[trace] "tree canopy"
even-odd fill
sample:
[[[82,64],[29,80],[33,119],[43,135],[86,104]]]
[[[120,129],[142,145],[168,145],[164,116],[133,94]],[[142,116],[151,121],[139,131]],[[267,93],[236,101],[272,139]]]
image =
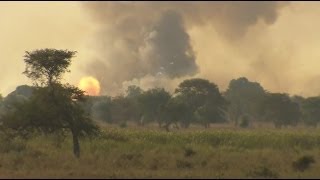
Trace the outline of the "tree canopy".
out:
[[[227,103],[219,91],[217,85],[207,80],[198,78],[188,79],[179,84],[177,89],[175,91],[175,95],[186,103],[184,104],[189,107],[192,112],[198,114],[196,116],[202,125],[203,124],[206,128],[210,122],[220,122],[225,120],[225,112],[227,107]],[[184,123],[185,127],[189,126],[190,122],[186,121]]]
[[[262,108],[263,113],[268,120],[272,121],[277,128],[281,128],[282,126],[293,125],[293,126],[297,125],[297,124],[301,117],[301,112],[299,108],[299,105],[291,100],[288,94],[276,93],[269,93],[266,99],[264,100]]]
[[[225,93],[225,98],[229,101],[230,105],[228,109],[230,119],[235,122],[235,125],[238,125],[238,122],[241,117],[249,117],[249,119],[258,119],[259,113],[259,107],[266,96],[266,93],[262,86],[258,83],[254,82],[250,82],[247,78],[243,77],[240,78],[231,80],[229,84],[228,88]]]
[[[61,50],[53,49],[40,49],[29,52],[27,50],[24,56],[24,61],[26,65],[25,71],[23,73],[37,84],[40,83],[40,85],[50,85],[53,83],[57,83],[61,80],[62,76],[65,72],[70,72],[68,68],[71,64],[71,59],[76,55],[76,51]]]

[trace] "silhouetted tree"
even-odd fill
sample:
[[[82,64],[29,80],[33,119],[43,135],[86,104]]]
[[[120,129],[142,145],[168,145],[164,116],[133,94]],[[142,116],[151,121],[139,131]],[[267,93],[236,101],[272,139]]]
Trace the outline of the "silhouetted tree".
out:
[[[3,127],[9,128],[25,134],[35,131],[47,134],[58,132],[63,133],[67,131],[71,132],[73,140],[73,147],[74,155],[79,158],[80,156],[80,152],[79,137],[83,135],[96,135],[98,131],[98,127],[92,122],[88,113],[87,114],[79,103],[85,100],[84,92],[75,87],[68,84],[64,85],[60,81],[64,72],[69,72],[68,68],[71,62],[71,58],[75,55],[76,52],[66,50],[46,49],[43,49],[30,52],[27,51],[25,57],[26,69],[23,74],[32,79],[36,87],[32,95],[29,100],[15,106],[15,109],[6,114],[3,123]]]

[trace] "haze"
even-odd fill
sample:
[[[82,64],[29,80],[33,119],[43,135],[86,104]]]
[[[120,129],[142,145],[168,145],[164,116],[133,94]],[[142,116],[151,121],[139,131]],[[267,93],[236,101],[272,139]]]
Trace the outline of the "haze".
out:
[[[258,81],[266,90],[274,92],[286,92],[292,94],[307,96],[315,96],[320,94],[320,73],[319,69],[320,49],[320,23],[317,19],[320,15],[320,3],[316,2],[211,2],[57,2],[0,2],[0,68],[0,93],[6,95],[15,89],[18,85],[32,83],[22,74],[25,65],[23,61],[24,52],[36,49],[45,48],[67,49],[78,51],[77,56],[73,62],[70,73],[65,80],[76,86],[82,77],[93,76],[100,81],[102,94],[112,95],[122,92],[125,87],[132,84],[138,85],[145,89],[157,86],[163,86],[170,91],[184,79],[192,77],[200,77],[208,79],[218,85],[221,90],[225,90],[230,80],[243,76],[253,81]]]

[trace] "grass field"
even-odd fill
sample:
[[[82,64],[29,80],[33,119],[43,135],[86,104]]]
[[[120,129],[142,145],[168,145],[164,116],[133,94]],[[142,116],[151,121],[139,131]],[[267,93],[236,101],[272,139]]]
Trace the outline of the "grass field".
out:
[[[217,128],[189,130],[181,130],[168,133],[162,130],[144,128],[144,129],[107,127],[103,129],[102,137],[81,140],[81,158],[77,159],[73,156],[71,139],[66,139],[61,145],[55,136],[45,137],[35,137],[28,141],[14,139],[10,141],[0,140],[0,178],[257,178],[261,177],[268,178],[320,178],[320,132],[316,129],[299,129],[295,128],[278,130],[273,129],[269,130],[258,128],[246,130],[224,129]],[[315,162],[303,172],[295,170],[292,165],[295,160],[306,155],[312,156]]]

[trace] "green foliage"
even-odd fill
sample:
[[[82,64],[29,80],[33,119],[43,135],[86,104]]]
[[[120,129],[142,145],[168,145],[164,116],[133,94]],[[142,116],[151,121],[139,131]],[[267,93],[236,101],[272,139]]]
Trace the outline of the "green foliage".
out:
[[[77,88],[68,84],[61,84],[60,81],[64,72],[69,72],[68,68],[75,53],[76,52],[51,49],[43,49],[30,52],[26,52],[25,58],[26,68],[24,74],[33,80],[35,84],[39,83],[43,86],[38,86],[34,88],[31,96],[26,100],[15,103],[14,107],[2,117],[2,127],[5,129],[11,129],[17,131],[20,135],[31,134],[34,132],[38,132],[46,134],[56,133],[60,133],[64,134],[67,130],[72,133],[74,146],[74,153],[76,157],[80,156],[79,136],[88,135],[96,135],[98,132],[98,128],[92,121],[89,114],[83,109],[80,103],[85,101],[84,92]]]
[[[148,122],[155,121],[161,124],[163,120],[164,119],[161,119],[162,108],[168,103],[171,97],[170,93],[168,92],[163,88],[154,88],[146,91],[141,94],[138,99],[141,107],[143,117],[145,122],[143,123]]]
[[[292,101],[288,95],[287,94],[275,93],[269,93],[266,99],[263,103],[263,112],[266,118],[270,120],[274,123],[277,128],[281,128],[283,126],[291,125],[296,126],[299,121],[301,117],[301,112],[298,104]]]
[[[114,97],[111,100],[110,112],[111,116],[111,121],[114,123],[121,123],[122,121],[126,121],[135,120],[137,117],[139,112],[135,109],[138,108],[134,106],[133,101],[121,95],[118,96]]]
[[[241,116],[245,114],[246,114],[253,118],[258,119],[259,115],[259,107],[266,95],[266,93],[262,86],[258,83],[254,82],[250,82],[247,78],[243,77],[240,78],[231,80],[229,84],[229,86],[225,94],[226,99],[228,100],[230,104],[228,108],[228,112],[230,120],[234,121],[237,126]]]
[[[134,98],[140,96],[143,92],[143,90],[139,87],[134,85],[130,85],[132,86],[129,86],[126,92],[127,92],[127,97],[130,98]]]
[[[320,119],[320,97],[311,97],[306,99],[301,103],[302,105],[303,119],[305,124],[308,125],[315,126],[319,123]]]
[[[96,101],[91,102],[92,104],[89,109],[88,111],[91,112],[94,119],[101,120],[105,122],[112,123],[112,116],[111,111],[112,105],[112,101],[111,97],[105,96],[103,96],[98,99],[94,100]]]
[[[24,72],[23,72],[27,77],[31,79],[37,84],[37,83],[49,85],[52,83],[58,83],[62,76],[64,72],[69,72],[68,68],[71,63],[71,58],[75,56],[75,51],[62,50],[50,49],[42,49],[36,50],[31,52],[27,51],[24,57],[24,60],[26,64],[26,68]]]
[[[160,122],[164,124],[163,128],[164,127],[168,132],[169,130],[169,126],[174,123],[175,124],[179,122],[180,122],[183,127],[188,127],[189,125],[192,121],[193,116],[192,111],[188,105],[179,97],[174,97],[170,99],[166,105],[163,106],[162,105],[160,110],[161,114],[160,118]]]
[[[309,155],[305,155],[301,157],[292,163],[292,166],[295,171],[298,171],[302,172],[306,170],[310,167],[312,163],[315,163],[314,157]]]
[[[198,121],[205,126],[212,122],[218,122],[225,121],[224,113],[227,107],[227,103],[220,93],[218,87],[213,83],[212,83],[207,80],[198,78],[191,79],[185,80],[181,83],[180,83],[178,87],[175,91],[175,95],[179,98],[184,102],[186,106],[188,106],[191,112],[195,114],[193,117],[195,119],[196,117]]]
[[[42,133],[53,133],[57,131],[61,131],[62,132],[66,129],[72,129],[76,130],[79,135],[91,134],[95,133],[96,127],[92,123],[88,116],[77,102],[84,99],[83,92],[72,86],[68,85],[64,85],[64,86],[56,84],[54,87],[55,89],[54,96],[47,96],[52,91],[47,87],[42,87],[37,89],[31,99],[15,105],[15,110],[7,114],[3,119],[3,125],[8,128],[23,132],[27,132],[28,131],[32,132],[35,130]]]

